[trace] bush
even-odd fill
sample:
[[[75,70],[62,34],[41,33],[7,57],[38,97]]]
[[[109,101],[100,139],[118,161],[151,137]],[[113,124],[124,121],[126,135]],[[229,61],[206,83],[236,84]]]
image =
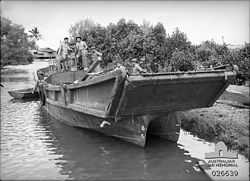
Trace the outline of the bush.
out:
[[[94,46],[95,48],[103,53],[104,64],[111,62],[119,62],[128,65],[131,59],[136,58],[140,64],[150,72],[167,71],[175,71],[179,70],[184,71],[196,69],[201,66],[205,67],[216,66],[223,64],[233,63],[239,66],[240,70],[249,76],[248,72],[250,67],[249,63],[250,45],[246,44],[242,49],[238,49],[230,50],[226,44],[218,44],[213,41],[206,41],[196,46],[192,45],[185,33],[181,32],[178,28],[170,35],[166,34],[166,31],[163,25],[159,23],[153,26],[148,22],[144,21],[142,25],[138,25],[132,21],[127,21],[123,18],[116,23],[110,23],[107,27],[103,27],[93,22],[92,20],[87,19],[79,22],[71,26],[69,32],[72,37],[81,36],[86,39],[88,46]]]
[[[76,23],[70,27],[69,33],[70,33],[72,37],[81,36],[85,38],[88,46],[93,46],[97,49],[103,53],[103,59],[105,63],[121,61],[122,63],[127,64],[131,59],[136,58],[148,71],[153,72],[158,72],[160,66],[162,70],[169,66],[171,56],[168,56],[176,49],[174,48],[179,48],[187,50],[191,45],[191,43],[187,41],[186,35],[177,29],[172,35],[167,37],[165,29],[163,25],[159,23],[154,26],[152,26],[147,22],[140,26],[132,21],[127,21],[124,19],[119,20],[116,24],[112,23],[106,27],[102,27],[91,20],[87,19]]]
[[[9,20],[7,18],[1,17],[1,67],[5,65],[12,64],[26,64],[32,62],[31,53],[30,55],[29,49],[34,48],[35,43],[31,41],[30,41],[28,36],[25,32],[23,27],[20,25],[14,24]]]
[[[172,71],[185,71],[194,70],[194,65],[193,63],[194,59],[193,55],[189,52],[186,52],[182,50],[177,50],[173,52],[170,62],[171,68],[172,66]]]

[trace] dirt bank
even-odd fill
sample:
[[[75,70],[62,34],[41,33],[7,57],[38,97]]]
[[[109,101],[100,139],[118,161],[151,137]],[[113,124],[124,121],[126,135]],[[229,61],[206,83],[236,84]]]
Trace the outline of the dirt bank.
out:
[[[182,122],[182,128],[193,133],[195,135],[206,140],[215,142],[220,141],[224,141],[229,148],[237,150],[244,155],[249,159],[249,104],[249,88],[241,86],[230,86],[223,94],[216,103],[212,107],[208,108],[197,109],[184,112]]]

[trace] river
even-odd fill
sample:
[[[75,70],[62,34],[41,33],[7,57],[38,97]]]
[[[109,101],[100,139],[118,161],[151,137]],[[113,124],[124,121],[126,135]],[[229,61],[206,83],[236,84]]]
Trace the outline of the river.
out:
[[[32,101],[25,101],[12,99],[8,94],[8,90],[26,88],[34,86],[34,78],[33,71],[39,68],[47,66],[47,62],[41,61],[36,61],[29,65],[10,66],[3,70],[1,74],[1,80],[4,87],[1,87],[1,179],[19,179],[23,180],[30,179],[54,179],[59,180],[78,179],[97,179],[108,180],[112,179],[125,180],[131,179],[160,180],[209,180],[210,178],[198,168],[197,162],[203,159],[206,152],[213,151],[214,145],[191,135],[191,134],[182,130],[177,144],[172,143],[165,140],[153,137],[149,138],[147,146],[145,149],[136,146],[95,132],[83,129],[70,127],[56,120],[47,114],[45,110],[41,109],[38,100]]]

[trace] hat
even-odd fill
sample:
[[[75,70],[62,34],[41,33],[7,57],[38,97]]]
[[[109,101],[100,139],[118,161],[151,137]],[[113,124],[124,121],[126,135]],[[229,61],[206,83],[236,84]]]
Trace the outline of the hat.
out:
[[[66,37],[65,36],[64,40],[68,39],[67,40],[70,38]]]
[[[75,39],[82,39],[81,36],[76,36]]]

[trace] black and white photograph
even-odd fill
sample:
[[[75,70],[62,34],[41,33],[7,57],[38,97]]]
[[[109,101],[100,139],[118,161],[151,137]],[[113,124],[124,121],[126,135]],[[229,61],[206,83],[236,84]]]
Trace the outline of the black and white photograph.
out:
[[[249,121],[250,99],[249,93],[250,71],[250,0],[244,0],[175,0],[127,0],[75,0],[71,1],[61,0],[1,0],[1,38],[0,131],[0,180],[131,180],[202,181],[249,181]]]

